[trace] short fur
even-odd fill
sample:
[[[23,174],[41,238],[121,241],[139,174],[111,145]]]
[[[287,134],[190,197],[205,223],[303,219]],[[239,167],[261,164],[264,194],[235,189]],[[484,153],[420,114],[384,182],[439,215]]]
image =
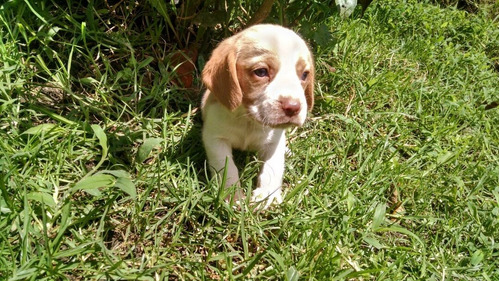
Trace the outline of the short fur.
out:
[[[252,195],[252,201],[264,201],[267,208],[275,199],[279,204],[282,200],[281,189],[284,167],[284,161],[286,149],[285,130],[291,126],[301,126],[305,121],[308,112],[312,109],[314,102],[314,64],[312,55],[304,41],[293,31],[277,25],[262,24],[251,27],[221,42],[213,52],[202,73],[203,82],[207,88],[202,100],[202,110],[204,122],[202,136],[209,164],[214,174],[218,174],[223,171],[227,164],[226,186],[230,186],[238,183],[239,178],[237,169],[233,162],[232,149],[249,150],[257,151],[258,157],[264,163],[259,176],[257,186]],[[235,202],[242,199],[242,194],[239,190],[234,197]]]

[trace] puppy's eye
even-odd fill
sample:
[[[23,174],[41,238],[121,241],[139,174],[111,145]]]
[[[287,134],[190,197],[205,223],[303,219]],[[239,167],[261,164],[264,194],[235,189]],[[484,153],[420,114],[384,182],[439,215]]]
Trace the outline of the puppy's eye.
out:
[[[307,71],[303,72],[301,79],[304,81],[306,80],[309,74],[309,73],[310,72]]]
[[[268,70],[265,68],[260,68],[258,69],[257,69],[253,71],[256,76],[260,77],[264,77],[269,76]]]

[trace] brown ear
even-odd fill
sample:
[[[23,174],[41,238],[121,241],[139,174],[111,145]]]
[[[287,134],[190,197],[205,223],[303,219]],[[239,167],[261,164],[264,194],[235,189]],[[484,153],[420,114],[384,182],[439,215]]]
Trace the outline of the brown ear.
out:
[[[230,38],[219,44],[213,52],[209,60],[204,67],[202,74],[202,78],[203,82],[217,100],[229,109],[233,110],[241,104],[243,95],[238,81],[236,65],[236,59],[237,51],[234,42]]]
[[[314,103],[314,90],[315,78],[314,67],[314,63],[312,63],[311,66],[311,68],[309,76],[310,77],[305,89],[305,95],[308,108],[308,111],[311,111],[313,107]],[[313,62],[312,58],[311,61]]]

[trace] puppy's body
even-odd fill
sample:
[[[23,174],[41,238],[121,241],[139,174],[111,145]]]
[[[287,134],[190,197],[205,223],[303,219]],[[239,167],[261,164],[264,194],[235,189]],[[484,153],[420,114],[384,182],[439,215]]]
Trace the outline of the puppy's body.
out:
[[[305,121],[308,109],[312,108],[313,102],[314,68],[311,54],[304,41],[291,30],[275,25],[256,25],[221,42],[214,51],[203,71],[203,80],[207,88],[202,101],[202,107],[204,123],[203,138],[209,164],[216,173],[223,171],[227,163],[227,187],[238,182],[238,172],[232,158],[232,149],[249,150],[257,151],[259,159],[264,163],[258,179],[258,183],[252,197],[252,201],[266,200],[266,207],[275,200],[281,202],[281,188],[284,169],[284,160],[286,148],[285,129],[291,126],[301,126]],[[234,200],[241,199],[241,194],[237,193]]]
[[[248,117],[247,109],[243,107],[238,107],[235,111],[230,111],[220,103],[214,102],[213,104],[204,108],[203,113],[204,118],[203,139],[209,164],[216,172],[222,172],[225,166],[227,158],[227,169],[226,186],[234,185],[239,180],[238,172],[232,157],[232,149],[246,150],[251,151],[257,151],[259,159],[264,162],[264,165],[258,179],[258,188],[254,191],[252,201],[267,199],[266,207],[275,199],[279,204],[282,200],[281,195],[281,188],[284,169],[284,158],[286,149],[285,134],[285,129],[267,127]],[[238,192],[233,199],[237,201],[241,199],[242,195]]]

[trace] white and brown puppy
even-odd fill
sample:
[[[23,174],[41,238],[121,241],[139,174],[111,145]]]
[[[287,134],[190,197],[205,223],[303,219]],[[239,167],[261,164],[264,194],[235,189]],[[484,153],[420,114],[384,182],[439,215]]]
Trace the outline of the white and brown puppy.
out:
[[[257,188],[253,191],[252,202],[265,201],[264,207],[268,207],[275,199],[280,204],[282,200],[281,191],[286,148],[285,129],[291,126],[300,126],[304,123],[307,113],[313,106],[314,66],[312,55],[305,42],[293,31],[277,25],[263,24],[251,27],[221,42],[213,52],[202,73],[203,81],[207,88],[202,101],[202,111],[204,122],[202,136],[208,159],[208,163],[215,173],[223,173],[227,161],[227,176],[226,186],[231,186],[239,181],[238,171],[233,161],[232,149],[256,151],[263,164],[258,180]],[[235,201],[240,200],[242,196],[239,190],[234,197]]]

